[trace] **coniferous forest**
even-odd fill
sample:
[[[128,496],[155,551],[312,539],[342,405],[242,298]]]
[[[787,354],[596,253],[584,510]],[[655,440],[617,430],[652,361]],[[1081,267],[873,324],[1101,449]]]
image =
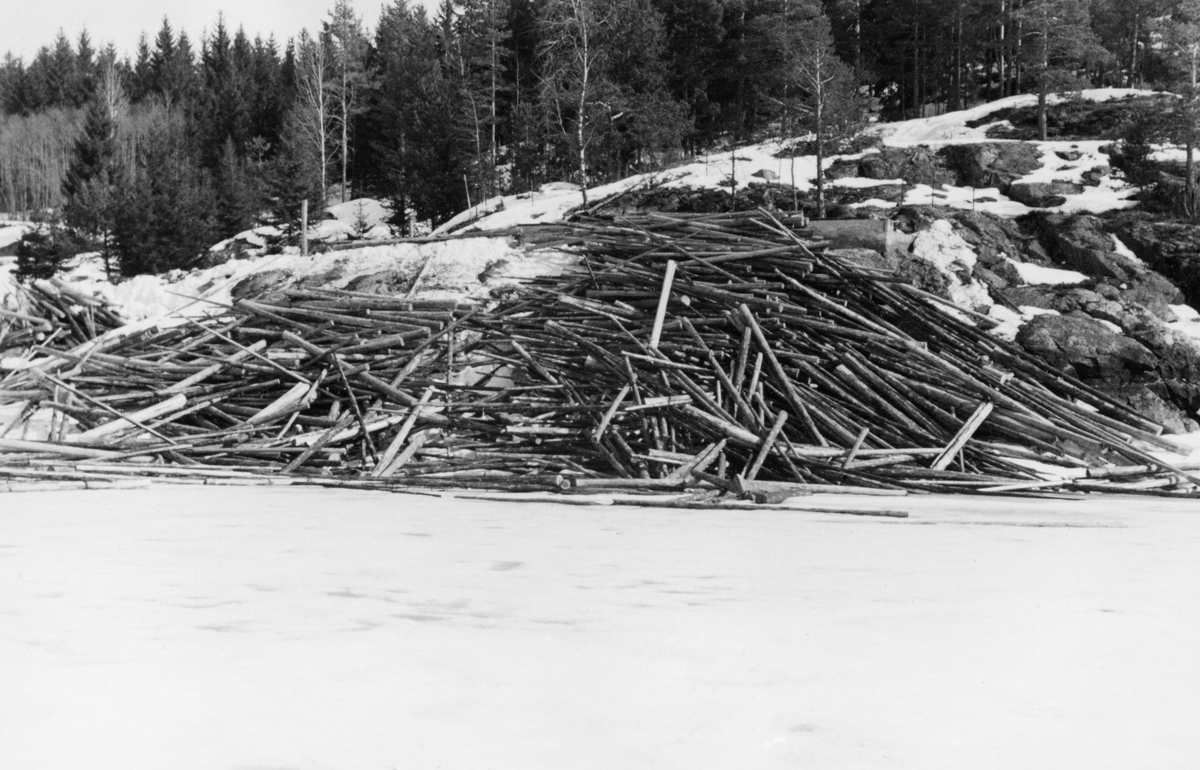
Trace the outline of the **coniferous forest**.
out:
[[[558,179],[593,185],[771,134],[807,138],[871,106],[883,120],[920,117],[1018,93],[1047,94],[1084,85],[1170,88],[1192,99],[1200,57],[1200,3],[1196,0],[638,0],[445,0],[434,15],[407,0],[394,0],[377,19],[361,19],[346,0],[338,0],[325,18],[292,40],[252,37],[222,16],[196,41],[164,19],[156,32],[144,34],[130,58],[92,40],[85,31],[59,35],[27,62],[7,55],[0,65],[0,212],[60,213],[69,237],[102,249],[123,275],[187,266],[208,244],[266,220],[294,224],[304,197],[320,212],[320,203],[370,195],[392,202],[397,232],[408,232],[415,220],[438,223],[484,198],[528,190]]]

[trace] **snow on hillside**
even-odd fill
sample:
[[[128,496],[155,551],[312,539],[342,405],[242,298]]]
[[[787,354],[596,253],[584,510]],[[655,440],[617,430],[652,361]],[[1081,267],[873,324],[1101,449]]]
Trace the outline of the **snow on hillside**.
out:
[[[215,267],[191,272],[177,271],[162,275],[143,275],[115,283],[107,281],[100,258],[94,254],[82,254],[59,279],[88,295],[100,296],[120,307],[130,320],[157,319],[169,321],[171,316],[201,315],[222,310],[233,302],[232,291],[240,281],[260,272],[282,271],[290,276],[291,283],[309,281],[326,288],[345,288],[358,278],[387,272],[410,279],[420,273],[419,293],[426,298],[476,298],[534,275],[553,274],[564,270],[570,259],[555,252],[528,252],[502,237],[474,237],[435,242],[368,245],[349,250],[302,256],[293,247],[280,254],[231,259]],[[19,310],[13,291],[15,284],[10,265],[0,265],[0,305]]]
[[[0,221],[0,249],[5,249],[20,241],[21,237],[34,226],[30,223],[15,221]]]
[[[637,175],[588,190],[590,204],[610,196],[650,187],[728,189],[733,175],[739,188],[765,181],[763,173],[773,174],[778,182],[794,186],[803,191],[811,190],[816,172],[815,156],[783,158],[784,142],[770,141],[717,153],[659,172]],[[462,213],[438,228],[437,233],[473,230],[498,230],[520,225],[560,221],[583,204],[581,195],[576,185],[557,183],[535,192],[490,199]],[[986,138],[987,125],[971,128],[965,125],[1002,109],[1036,105],[1036,95],[1025,94],[934,117],[880,124],[870,129],[888,146],[902,147],[1000,141]],[[1032,142],[1042,149],[1043,166],[1020,180],[1028,182],[1079,181],[1084,171],[1109,164],[1100,149],[1107,141],[1060,142]],[[908,204],[930,203],[989,212],[1011,218],[1034,210],[1001,194],[996,189],[946,186],[935,190],[926,185],[910,185],[903,201]],[[1107,175],[1098,187],[1087,187],[1082,194],[1068,196],[1067,204],[1050,210],[1100,212],[1135,205],[1128,199],[1136,190]],[[1110,88],[1085,90],[1079,95],[1085,100],[1099,102],[1156,94],[1149,90]],[[864,188],[900,184],[902,180],[874,180],[851,178],[831,181],[832,186]],[[898,204],[878,198],[857,205],[890,208]],[[1074,151],[1082,154],[1077,161],[1063,161],[1055,151]],[[861,155],[832,156],[825,161],[826,169],[838,160],[858,159]],[[1055,104],[1063,99],[1055,94],[1050,101]]]
[[[987,124],[972,129],[965,123],[974,122],[1003,109],[1034,106],[1038,103],[1036,94],[1022,94],[984,103],[968,109],[945,113],[938,116],[880,124],[874,131],[891,146],[903,146],[934,143],[967,143],[985,141],[995,141],[986,137]],[[1103,102],[1161,93],[1142,89],[1115,88],[1085,89],[1078,93],[1078,97],[1086,101]],[[1053,93],[1047,98],[1050,105],[1064,101],[1064,97]]]

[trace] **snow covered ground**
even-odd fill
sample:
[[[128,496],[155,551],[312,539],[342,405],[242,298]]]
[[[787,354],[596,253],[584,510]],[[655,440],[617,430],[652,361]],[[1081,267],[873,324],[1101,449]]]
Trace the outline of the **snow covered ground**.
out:
[[[589,190],[589,201],[594,203],[612,195],[645,187],[729,188],[731,175],[739,188],[763,182],[762,172],[773,173],[779,182],[809,191],[816,174],[816,157],[779,158],[786,145],[778,141],[769,141],[724,152],[707,154],[701,159],[660,172],[637,175]],[[526,224],[560,221],[583,203],[577,184],[554,183],[537,192],[493,198],[465,211],[438,228],[437,233],[467,230],[498,230]],[[924,144],[935,148],[948,144],[998,141],[986,137],[987,124],[974,128],[966,125],[1001,109],[1036,105],[1036,95],[1025,94],[982,104],[973,108],[932,117],[877,125],[873,130],[887,146],[906,147]],[[1084,171],[1109,164],[1101,149],[1108,141],[1052,142],[1034,143],[1043,150],[1043,167],[1022,178],[1026,182],[1078,181]],[[927,185],[911,185],[905,191],[905,204],[927,203],[979,210],[1013,218],[1034,210],[999,193],[998,189],[945,186],[935,189]],[[1086,188],[1082,194],[1067,196],[1067,203],[1051,210],[1070,212],[1086,211],[1097,212],[1134,206],[1129,198],[1136,189],[1106,175],[1099,186]],[[1081,91],[1078,98],[1099,102],[1155,94],[1149,90],[1106,88]],[[849,178],[832,181],[832,186],[865,187],[900,184],[901,180],[872,180]],[[877,198],[856,205],[890,209],[898,204]],[[1077,161],[1062,161],[1054,152],[1071,150],[1082,153]],[[861,154],[829,157],[823,165],[827,168],[837,161],[860,158]],[[1058,95],[1051,95],[1052,104],[1062,100]]]
[[[139,491],[6,495],[0,515],[0,767],[27,770],[485,768],[1056,768],[1192,768],[1200,751],[1200,521],[1193,502],[1109,498],[1095,503],[941,497],[804,499],[800,504],[908,509],[909,519],[883,519],[785,511],[727,512],[496,503],[432,497],[284,488],[162,487]]]

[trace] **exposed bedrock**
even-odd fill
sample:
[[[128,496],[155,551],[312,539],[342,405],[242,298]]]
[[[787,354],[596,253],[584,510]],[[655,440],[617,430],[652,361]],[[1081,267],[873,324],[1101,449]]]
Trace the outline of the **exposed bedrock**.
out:
[[[1139,221],[1131,217],[1116,225],[1116,233],[1148,266],[1170,279],[1193,307],[1200,306],[1200,224],[1167,222]]]
[[[1132,382],[1155,369],[1159,362],[1158,357],[1142,344],[1112,331],[1101,322],[1079,311],[1064,315],[1038,315],[1023,325],[1017,336],[1017,342],[1027,350],[1038,355],[1052,365],[1084,380],[1100,380],[1116,385]]]
[[[1035,145],[1017,142],[989,142],[991,143],[949,145],[940,152],[948,167],[957,174],[957,184],[978,187],[997,187],[1003,192],[1016,180],[1042,167],[1041,153]]]
[[[1064,205],[1067,201],[1067,196],[1080,194],[1085,190],[1082,184],[1066,181],[1053,181],[1051,182],[1015,182],[1009,185],[1005,191],[1008,196],[1014,200],[1033,208],[1047,208]]]
[[[899,230],[928,231],[939,218],[952,221],[955,235],[973,248],[976,257],[969,276],[986,286],[993,301],[1015,308],[1040,308],[1052,313],[1027,320],[1016,340],[1027,350],[1177,432],[1198,427],[1191,420],[1200,410],[1200,350],[1194,341],[1168,324],[1179,320],[1171,307],[1186,303],[1183,294],[1172,282],[1140,261],[1117,252],[1117,244],[1098,218],[1086,215],[1039,214],[1016,221],[981,213],[929,207],[908,207],[896,214]],[[1086,281],[1072,285],[1027,284],[1016,268],[1020,262],[1072,270],[1087,276]],[[901,272],[926,289],[947,297],[950,277],[913,258],[914,267]]]

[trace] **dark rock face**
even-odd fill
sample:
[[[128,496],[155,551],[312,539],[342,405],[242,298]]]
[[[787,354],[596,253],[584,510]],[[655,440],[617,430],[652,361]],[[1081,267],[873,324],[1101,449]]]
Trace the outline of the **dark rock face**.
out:
[[[414,277],[397,270],[387,270],[365,275],[357,276],[348,283],[346,289],[353,291],[373,294],[388,295],[395,295],[409,290]]]
[[[896,212],[898,227],[916,229],[934,219],[952,219],[957,234],[971,244],[979,258],[972,276],[987,285],[994,300],[1012,307],[1037,307],[1062,314],[1036,316],[1024,325],[1016,340],[1027,350],[1176,432],[1193,428],[1192,418],[1200,413],[1200,349],[1166,324],[1177,320],[1170,306],[1184,303],[1184,293],[1161,274],[1134,259],[1119,254],[1103,220],[1093,216],[1038,213],[1015,221],[988,214],[914,205]],[[1143,221],[1135,215],[1127,215],[1116,229],[1123,242],[1148,264],[1168,264],[1187,253],[1200,279],[1200,225],[1168,225]],[[1071,268],[1091,277],[1081,286],[1024,285],[1010,260]],[[907,278],[937,293],[940,276],[911,271]]]
[[[1115,333],[1099,322],[1080,312],[1056,316],[1037,316],[1023,326],[1017,336],[1017,342],[1028,351],[1071,374],[1085,380],[1099,380],[1113,385],[1128,383],[1156,367],[1160,361],[1150,350],[1136,341]]]
[[[1035,222],[1052,257],[1078,271],[1098,279],[1107,279],[1122,283],[1131,280],[1139,267],[1127,258],[1116,253],[1114,243],[1097,218],[1085,215],[1069,216],[1054,214],[1042,216]]]
[[[859,166],[860,162],[856,160],[845,160],[839,159],[825,169],[825,175],[826,179],[833,179],[854,178],[859,176]]]
[[[1140,304],[1164,322],[1171,322],[1179,320],[1169,306],[1184,304],[1185,298],[1178,288],[1159,273],[1149,270],[1142,270],[1130,281],[1128,287],[1120,292],[1119,297],[1123,302]]]
[[[910,148],[885,147],[877,154],[866,155],[858,163],[858,175],[864,178],[879,180],[902,179],[911,184],[924,184],[936,187],[955,183],[956,175],[945,167],[940,157],[927,148],[918,146]]]
[[[1047,287],[1029,286],[1016,286],[1002,292],[1002,298],[1014,307],[1033,307],[1051,310],[1058,310],[1059,298],[1055,291]]]
[[[293,278],[289,271],[281,269],[273,269],[255,273],[243,279],[233,286],[231,290],[231,295],[235,300],[248,299],[286,299],[286,296],[281,294],[281,290],[287,287]]]
[[[1034,145],[1017,142],[992,142],[977,144],[948,146],[942,151],[948,166],[957,173],[957,184],[978,187],[996,187],[1003,191],[1017,179],[1041,167],[1041,153]]]
[[[1108,166],[1098,166],[1084,172],[1081,176],[1081,182],[1083,186],[1095,187],[1099,186],[1103,178],[1111,175],[1111,168]]]
[[[1033,208],[1047,208],[1063,205],[1066,201],[1066,195],[1076,195],[1083,192],[1083,185],[1071,182],[1055,181],[1047,183],[1039,183],[1017,182],[1008,186],[1006,194],[1011,198]]]
[[[1163,426],[1166,433],[1177,434],[1188,433],[1200,429],[1200,424],[1185,415],[1177,408],[1167,401],[1150,386],[1142,384],[1130,384],[1116,387],[1099,386],[1096,388],[1112,399],[1133,409],[1143,416]]]
[[[1200,224],[1137,221],[1125,223],[1117,228],[1117,234],[1147,265],[1174,283],[1188,303],[1195,307],[1200,307]]]

